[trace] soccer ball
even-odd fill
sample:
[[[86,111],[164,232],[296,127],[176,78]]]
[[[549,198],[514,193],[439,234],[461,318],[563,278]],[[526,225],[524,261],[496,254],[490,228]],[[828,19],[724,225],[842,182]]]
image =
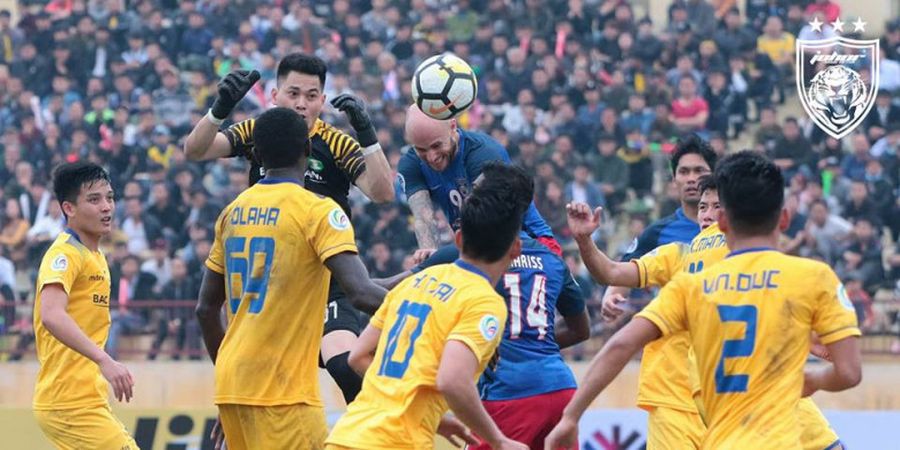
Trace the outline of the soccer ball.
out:
[[[475,74],[470,66],[462,59],[450,53],[446,53],[426,59],[417,67],[413,76],[411,89],[414,102],[423,113],[435,119],[444,120],[453,118],[471,106],[477,95],[477,82]]]

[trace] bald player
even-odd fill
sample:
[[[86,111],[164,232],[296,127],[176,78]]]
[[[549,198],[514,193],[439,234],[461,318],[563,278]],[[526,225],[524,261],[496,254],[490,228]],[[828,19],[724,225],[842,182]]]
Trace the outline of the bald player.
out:
[[[408,107],[405,128],[405,139],[415,151],[407,151],[401,158],[398,169],[402,186],[407,196],[409,205],[414,217],[414,226],[419,248],[415,255],[416,263],[421,263],[437,249],[440,244],[438,227],[434,217],[434,206],[440,207],[454,232],[459,229],[459,208],[465,198],[471,193],[474,181],[481,175],[482,168],[487,162],[499,160],[509,162],[510,158],[506,149],[492,138],[482,133],[460,129],[455,119],[440,121],[426,116],[416,105]],[[550,228],[532,203],[525,216],[523,230],[558,254],[562,254]]]

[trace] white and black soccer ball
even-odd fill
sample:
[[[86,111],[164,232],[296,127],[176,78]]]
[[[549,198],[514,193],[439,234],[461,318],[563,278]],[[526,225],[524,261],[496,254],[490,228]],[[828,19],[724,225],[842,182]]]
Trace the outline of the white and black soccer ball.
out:
[[[414,102],[423,113],[435,119],[442,120],[451,119],[464,111],[474,103],[477,95],[477,80],[474,71],[464,60],[450,53],[444,53],[427,59],[417,67],[413,76],[411,89]]]

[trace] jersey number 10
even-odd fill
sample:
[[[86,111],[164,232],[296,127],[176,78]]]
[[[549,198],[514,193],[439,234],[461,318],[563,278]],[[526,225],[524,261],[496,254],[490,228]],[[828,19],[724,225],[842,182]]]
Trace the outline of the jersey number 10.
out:
[[[398,379],[403,377],[412,358],[415,347],[415,343],[421,334],[426,320],[432,310],[431,305],[411,302],[405,299],[397,311],[397,318],[389,331],[382,361],[379,366],[378,375]],[[395,362],[394,357],[398,349],[405,349],[402,360]]]
[[[226,284],[229,294],[229,306],[232,314],[236,314],[241,302],[245,297],[256,296],[249,302],[248,313],[253,314],[260,313],[264,305],[275,248],[275,240],[270,237],[255,237],[249,240],[249,247],[245,237],[231,237],[226,240],[225,245]],[[233,282],[235,275],[240,277],[240,283]],[[237,256],[245,254],[246,251],[247,257]],[[263,258],[257,258],[258,254]]]

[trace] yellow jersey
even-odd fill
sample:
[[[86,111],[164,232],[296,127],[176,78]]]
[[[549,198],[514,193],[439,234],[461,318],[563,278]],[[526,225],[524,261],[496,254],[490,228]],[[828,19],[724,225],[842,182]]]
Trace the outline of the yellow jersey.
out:
[[[756,448],[801,449],[801,428],[798,423],[797,408],[803,383],[803,368],[809,351],[811,331],[815,331],[825,345],[860,333],[854,310],[839,279],[827,265],[815,261],[786,255],[769,248],[754,248],[731,253],[722,261],[698,273],[678,275],[662,289],[658,297],[638,315],[654,323],[665,336],[687,331],[695,353],[702,388],[701,397],[709,429],[701,448],[722,450]]]
[[[792,63],[795,50],[795,38],[790,32],[784,32],[777,38],[772,38],[765,34],[761,35],[757,40],[757,50],[769,56],[772,61],[777,65],[781,62],[788,58]]]
[[[352,226],[344,212],[333,200],[316,195],[304,189],[297,180],[279,179],[264,179],[242,193],[222,211],[216,225],[215,240],[205,265],[211,270],[224,275],[226,287],[226,308],[229,324],[218,354],[215,369],[215,403],[266,406],[302,403],[322,407],[318,382],[318,360],[330,275],[323,262],[332,256],[344,252],[357,252]]]
[[[434,266],[407,278],[387,295],[383,304],[369,322],[371,326],[388,331],[381,333],[373,361],[365,375],[361,392],[335,426],[325,443],[357,449],[428,449],[433,447],[437,427],[441,417],[448,409],[446,401],[436,387],[436,380],[444,347],[449,340],[457,340],[468,346],[478,359],[479,368],[472,382],[476,381],[493,355],[502,337],[507,315],[506,304],[485,275],[473,266],[459,260],[455,263]]]
[[[110,295],[110,276],[106,258],[102,252],[91,250],[84,246],[75,232],[68,228],[58,236],[45,253],[41,263],[36,283],[33,322],[38,360],[40,364],[32,406],[36,410],[59,410],[108,405],[108,384],[95,363],[59,341],[43,326],[41,316],[41,301],[43,287],[56,283],[69,295],[66,311],[89,339],[100,348],[104,347],[107,341],[110,324],[109,299]]]
[[[687,333],[683,332],[664,337],[649,344],[645,347],[642,358],[639,377],[638,406],[648,410],[655,407],[666,407],[684,411],[696,412],[697,408],[692,395],[699,389],[696,372]],[[638,268],[640,287],[657,286],[664,286],[677,274],[684,271],[692,273],[696,273],[725,258],[728,252],[724,235],[716,224],[712,224],[700,232],[689,244],[677,243],[666,244],[634,261]]]

